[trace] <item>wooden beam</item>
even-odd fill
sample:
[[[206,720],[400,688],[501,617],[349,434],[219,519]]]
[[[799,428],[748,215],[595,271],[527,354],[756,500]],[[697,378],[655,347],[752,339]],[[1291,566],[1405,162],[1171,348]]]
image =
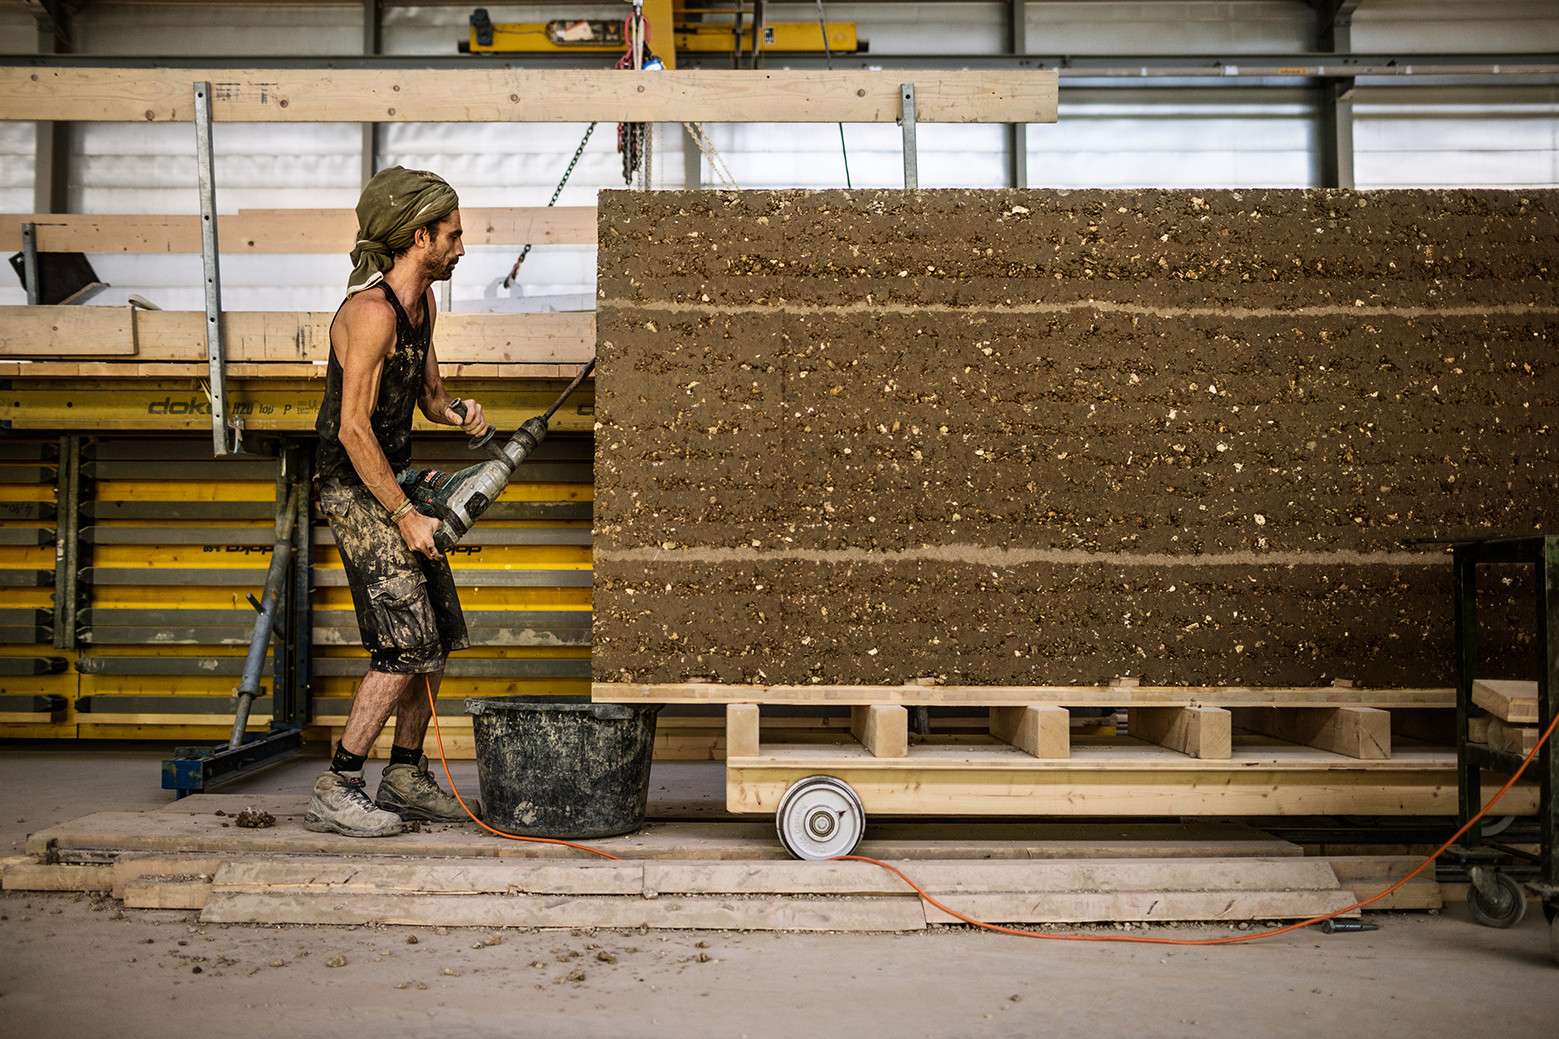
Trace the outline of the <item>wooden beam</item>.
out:
[[[1455,708],[1455,689],[1443,688],[1255,687],[1119,686],[744,685],[690,682],[657,684],[593,683],[592,699],[598,702],[702,704],[740,702],[801,706],[891,704],[920,705],[995,706],[1131,707],[1136,706],[1306,707],[1349,706]]]
[[[0,250],[20,250],[22,223],[31,222],[36,225],[39,250],[49,252],[125,253],[198,253],[202,247],[198,215],[156,214],[29,214],[0,214]],[[350,209],[255,209],[219,216],[219,239],[224,254],[349,253],[356,238],[356,214]],[[596,245],[596,208],[585,206],[558,207],[461,208],[465,245],[568,245],[591,246]]]
[[[135,317],[131,307],[43,306],[0,306],[0,357],[32,356],[51,359],[84,356],[130,356],[136,353]]]
[[[700,70],[645,72],[614,70],[470,69],[456,72],[424,69],[306,70],[302,69],[42,68],[0,68],[0,120],[68,120],[146,122],[189,121],[193,119],[193,82],[212,82],[214,120],[234,122],[579,122],[597,120],[648,122],[896,122],[900,113],[899,84],[909,81],[916,86],[916,116],[920,122],[1055,122],[1058,74],[1043,70],[878,70],[874,71]]]
[[[757,704],[731,704],[726,706],[726,756],[731,758],[756,757],[760,751],[760,710]]]
[[[1472,702],[1501,721],[1522,724],[1537,724],[1538,718],[1537,685],[1536,681],[1524,681],[1479,679],[1474,681],[1472,689]]]
[[[1232,750],[1231,713],[1226,709],[1217,707],[1190,706],[1170,708],[1135,708],[1128,714],[1129,735],[1152,742],[1195,758],[1220,760],[1230,758]]]
[[[206,354],[203,312],[151,311],[89,306],[0,306],[0,357],[53,359],[68,356],[134,357],[137,361],[200,362]],[[594,355],[595,315],[591,312],[495,314],[461,313],[441,315],[436,332],[436,345],[440,362],[504,363],[582,363]],[[226,312],[223,317],[228,363],[300,361],[326,361],[331,314],[323,312]]]
[[[1070,756],[1070,712],[1063,707],[1029,705],[1022,707],[994,707],[990,709],[989,728],[991,735],[1037,758],[1066,758]]]
[[[1391,717],[1389,712],[1376,708],[1354,707],[1311,709],[1271,709],[1237,710],[1233,720],[1238,727],[1277,738],[1356,758],[1385,759],[1391,756]]]
[[[851,785],[869,815],[1032,816],[1079,817],[1349,815],[1417,816],[1454,814],[1458,800],[1454,755],[1444,755],[1443,767],[1427,770],[1419,766],[1357,769],[1273,770],[1248,761],[1237,765],[1183,758],[1189,767],[1173,770],[1118,771],[1071,767],[1068,763],[1026,758],[1029,768],[943,770],[914,767],[924,747],[902,767],[888,767],[860,752],[851,761],[790,760],[774,753],[727,768],[727,804],[732,812],[774,814],[786,790],[797,780],[823,772]],[[1538,790],[1533,784],[1514,787],[1500,805],[1501,813],[1535,815]],[[1485,774],[1485,783],[1502,782],[1491,774]]]
[[[1505,722],[1497,718],[1489,718],[1485,741],[1491,749],[1524,756],[1531,752],[1537,743],[1538,729],[1535,725],[1517,725]]]
[[[871,705],[851,707],[851,733],[873,756],[881,758],[904,758],[908,753],[908,715],[906,707],[895,705]]]

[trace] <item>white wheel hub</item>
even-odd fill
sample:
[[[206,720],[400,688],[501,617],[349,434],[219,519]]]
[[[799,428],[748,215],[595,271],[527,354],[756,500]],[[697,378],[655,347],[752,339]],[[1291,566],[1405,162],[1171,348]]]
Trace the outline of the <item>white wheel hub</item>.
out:
[[[823,860],[853,853],[865,832],[865,812],[858,797],[848,784],[831,776],[814,776],[797,781],[785,792],[776,814],[776,826],[781,842],[794,857],[807,860]]]

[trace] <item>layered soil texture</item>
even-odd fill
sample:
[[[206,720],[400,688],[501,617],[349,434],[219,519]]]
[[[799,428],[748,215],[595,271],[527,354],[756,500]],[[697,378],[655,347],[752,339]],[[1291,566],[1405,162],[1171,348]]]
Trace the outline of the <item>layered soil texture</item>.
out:
[[[1449,683],[1453,670],[1449,555],[1411,540],[1559,529],[1559,192],[1111,191],[933,191],[601,194],[594,661],[596,680],[881,683],[931,676],[967,683],[1039,684],[1105,681],[1124,674],[1169,684]],[[1514,678],[1532,672],[1530,583],[1504,569],[1485,573],[1489,665]]]

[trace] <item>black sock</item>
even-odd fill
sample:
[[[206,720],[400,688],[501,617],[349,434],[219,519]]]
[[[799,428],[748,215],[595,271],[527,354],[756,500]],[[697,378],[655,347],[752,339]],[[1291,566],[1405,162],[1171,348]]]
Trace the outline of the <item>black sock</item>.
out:
[[[407,748],[392,744],[389,762],[390,765],[407,764],[414,766],[419,765],[423,755],[422,747]]]
[[[348,752],[339,741],[329,770],[336,773],[361,772],[367,759],[367,755],[359,755]]]

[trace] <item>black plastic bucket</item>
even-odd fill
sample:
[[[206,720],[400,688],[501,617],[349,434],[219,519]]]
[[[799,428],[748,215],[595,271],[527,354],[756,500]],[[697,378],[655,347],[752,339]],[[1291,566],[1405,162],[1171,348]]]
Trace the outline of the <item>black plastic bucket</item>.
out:
[[[570,699],[538,697],[497,697],[466,700],[467,709],[472,719],[484,822],[518,835],[576,839],[600,838],[633,832],[644,824],[658,705],[599,704]]]

